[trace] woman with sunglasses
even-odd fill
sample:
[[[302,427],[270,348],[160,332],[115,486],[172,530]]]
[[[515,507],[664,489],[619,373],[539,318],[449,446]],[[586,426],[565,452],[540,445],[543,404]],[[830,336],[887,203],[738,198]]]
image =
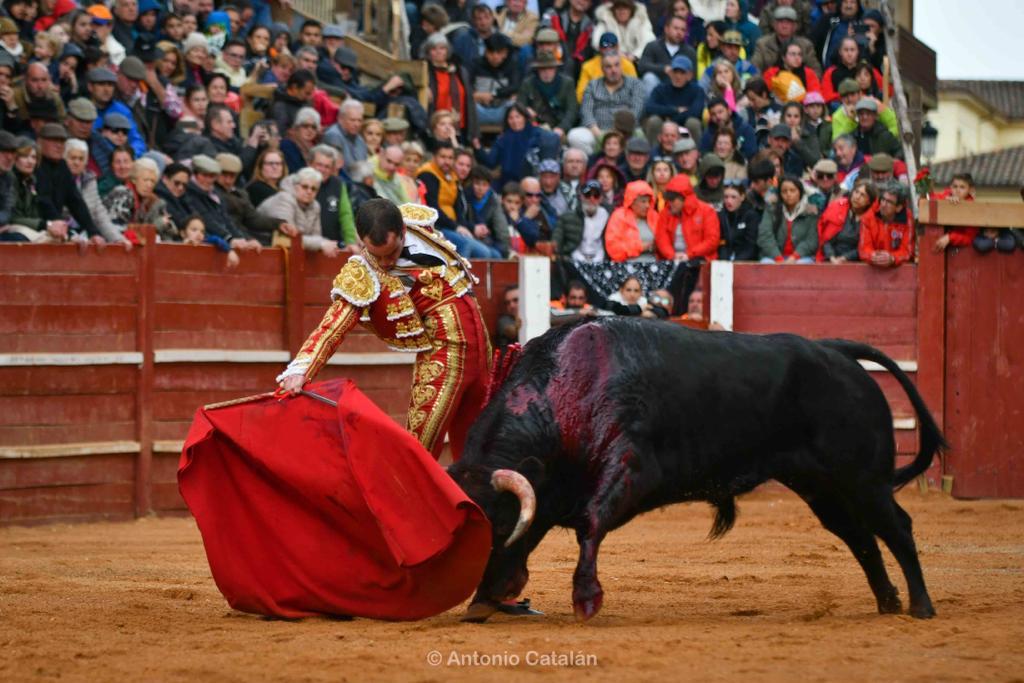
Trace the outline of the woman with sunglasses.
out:
[[[319,251],[331,258],[336,257],[340,251],[337,242],[323,236],[322,227],[320,218],[321,208],[316,198],[323,180],[321,173],[313,168],[306,167],[282,180],[280,191],[263,202],[256,208],[259,214],[283,221],[280,229],[287,235],[301,234],[304,249],[308,251]]]
[[[191,174],[190,169],[180,163],[175,162],[167,165],[160,180],[157,184],[154,193],[164,201],[166,210],[170,215],[177,229],[183,228],[188,218],[192,212],[183,200]],[[175,233],[167,236],[169,241],[178,241],[179,236]]]

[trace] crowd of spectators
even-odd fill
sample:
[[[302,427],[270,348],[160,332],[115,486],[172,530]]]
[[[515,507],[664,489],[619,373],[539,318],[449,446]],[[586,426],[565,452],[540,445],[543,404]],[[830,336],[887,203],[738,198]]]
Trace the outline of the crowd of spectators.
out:
[[[533,252],[551,256],[559,297],[580,263],[668,261],[687,266],[671,279],[681,311],[686,309],[694,265],[714,258],[782,263],[863,261],[888,268],[915,258],[907,175],[894,114],[883,91],[884,19],[860,0],[544,0],[406,1],[412,51],[427,64],[426,108],[408,74],[396,73],[378,81],[364,77],[343,28],[296,15],[292,24],[272,22],[266,0],[3,0],[0,45],[0,241],[138,243],[137,224],[154,224],[162,241],[213,242],[237,262],[240,254],[301,235],[303,247],[333,257],[358,249],[352,216],[371,196],[438,207],[438,228],[466,257],[503,259]],[[246,85],[271,85],[256,100],[245,96]]]

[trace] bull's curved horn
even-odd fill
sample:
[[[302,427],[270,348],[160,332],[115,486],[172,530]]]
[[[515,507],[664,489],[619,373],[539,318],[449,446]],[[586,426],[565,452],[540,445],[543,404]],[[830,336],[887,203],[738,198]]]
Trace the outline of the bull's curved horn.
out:
[[[491,483],[496,492],[507,491],[513,493],[520,501],[520,514],[514,529],[504,544],[505,548],[510,546],[525,534],[533,520],[536,508],[536,497],[532,485],[522,474],[510,469],[499,469],[492,472]]]

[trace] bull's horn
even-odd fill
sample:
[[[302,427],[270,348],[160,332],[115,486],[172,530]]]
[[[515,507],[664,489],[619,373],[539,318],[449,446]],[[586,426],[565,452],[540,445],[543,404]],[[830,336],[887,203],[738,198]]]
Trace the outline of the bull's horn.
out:
[[[494,470],[491,479],[491,484],[497,492],[506,491],[513,493],[520,501],[520,511],[518,520],[514,529],[503,546],[509,547],[523,535],[528,529],[533,520],[536,508],[536,497],[533,488],[528,480],[521,474],[513,470],[505,469]]]

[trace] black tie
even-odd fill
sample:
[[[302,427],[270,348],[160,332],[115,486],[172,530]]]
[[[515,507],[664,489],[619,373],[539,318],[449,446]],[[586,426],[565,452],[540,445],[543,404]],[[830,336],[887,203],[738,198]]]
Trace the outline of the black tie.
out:
[[[437,257],[428,254],[411,252],[408,247],[403,247],[400,257],[404,259],[425,267],[441,266],[445,265],[443,260]]]

